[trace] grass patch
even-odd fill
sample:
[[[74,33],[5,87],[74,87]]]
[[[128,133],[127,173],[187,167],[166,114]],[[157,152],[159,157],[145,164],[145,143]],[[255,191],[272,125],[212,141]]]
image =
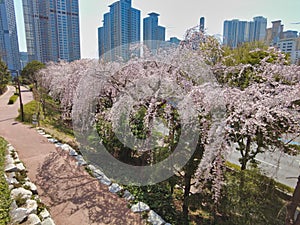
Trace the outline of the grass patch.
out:
[[[240,166],[235,164],[228,161],[226,161],[225,164],[225,166],[229,168],[230,169],[237,171],[240,171],[241,169],[241,167]]]
[[[33,120],[34,116],[39,122],[39,126],[43,128],[47,134],[48,133],[55,138],[60,141],[68,144],[74,148],[74,149],[78,149],[78,145],[75,139],[74,134],[72,128],[63,121],[60,117],[59,107],[58,104],[49,97],[45,101],[44,110],[42,105],[38,101],[34,100],[28,103],[23,106],[24,110],[24,123],[32,125]],[[21,121],[21,114],[17,118],[18,121]]]
[[[68,134],[63,131],[65,129],[61,129],[58,127],[54,127],[50,125],[52,124],[46,124],[48,123],[41,122],[41,125],[39,126],[43,127],[44,131],[49,134],[54,138],[63,143],[65,143],[69,145],[76,150],[80,149],[79,148],[79,144],[76,141],[74,135],[69,134],[71,133],[71,132]]]
[[[191,196],[191,210],[192,220],[205,225],[213,224],[224,225],[254,225],[252,224],[261,225],[273,225],[284,224],[285,216],[285,211],[286,201],[282,197],[278,191],[277,183],[272,179],[265,176],[256,168],[252,168],[248,170],[239,171],[233,170],[225,172],[225,184],[222,189],[221,194],[221,198],[218,204],[215,204],[210,197],[210,185],[199,194]],[[203,217],[203,212],[208,214]],[[199,209],[202,213],[199,215]]]
[[[26,199],[21,195],[23,194],[20,194],[16,196],[15,199],[16,203],[18,207],[21,207],[26,205]]]
[[[44,98],[43,115],[42,125],[51,130],[56,130],[57,133],[58,131],[58,136],[59,138],[62,132],[70,137],[74,138],[73,128],[72,126],[72,122],[71,120],[67,121],[62,119],[61,116],[61,112],[60,108],[59,103],[52,99],[50,96],[46,95]],[[55,135],[54,133],[53,136]]]
[[[288,186],[284,184],[278,182],[274,180],[274,183],[276,187],[277,188],[281,191],[285,192],[286,193],[292,193],[294,192],[294,188]],[[238,172],[241,171],[241,167],[240,166],[235,164],[228,161],[227,162],[226,160],[225,165],[229,170],[231,170]],[[259,176],[267,177],[268,176],[262,175]],[[269,179],[271,179],[270,177]]]
[[[23,106],[24,114],[24,121],[25,123],[29,123],[32,124],[32,121],[33,115],[37,114],[39,110],[39,106],[40,107],[38,102],[34,100],[28,103]],[[21,116],[20,114],[17,118],[18,121],[21,121]]]
[[[293,193],[295,189],[286,185],[275,181],[275,184],[278,189],[284,192],[289,193]]]
[[[4,167],[6,151],[7,146],[7,142],[1,137],[0,138],[0,194],[0,225],[8,224],[10,220],[9,213],[11,201],[10,197],[10,193],[7,182],[6,181],[4,175]]]
[[[284,223],[285,215],[286,198],[285,200],[277,189],[282,189],[286,190],[286,187],[280,185],[272,179],[265,176],[256,168],[252,168],[248,170],[241,171],[238,166],[230,165],[237,170],[232,169],[225,172],[225,184],[221,191],[221,199],[217,204],[212,200],[211,183],[209,182],[202,188],[200,193],[191,194],[188,200],[190,203],[189,210],[189,215],[190,225],[194,225],[198,224],[209,225],[213,224],[218,225],[255,225],[276,225]],[[173,194],[171,194],[169,185],[165,182],[149,186],[142,187],[130,186],[125,186],[125,189],[129,190],[135,197],[134,203],[141,201],[145,202],[165,220],[175,225],[182,225],[181,215],[183,200],[183,193],[181,188],[175,188]]]
[[[14,93],[14,95],[13,95],[9,98],[8,105],[11,105],[15,103],[18,98],[19,94],[18,93]]]
[[[43,203],[42,203],[40,199],[37,199],[38,208],[37,209],[37,214],[40,214],[45,208],[48,212],[49,210],[49,208]]]

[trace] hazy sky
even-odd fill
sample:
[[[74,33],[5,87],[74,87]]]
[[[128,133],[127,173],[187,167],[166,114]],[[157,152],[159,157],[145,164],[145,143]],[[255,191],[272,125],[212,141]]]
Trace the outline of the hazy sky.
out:
[[[271,27],[271,21],[280,19],[285,26],[284,29],[288,29],[300,31],[300,24],[292,24],[300,21],[300,0],[206,0],[208,1],[200,0],[132,0],[133,7],[141,10],[141,20],[151,12],[155,12],[160,14],[159,23],[167,28],[166,33],[167,38],[175,36],[181,39],[188,28],[198,25],[200,17],[204,15],[206,22],[205,26],[209,34],[222,34],[223,30],[223,24],[224,20],[238,19],[243,20],[251,20],[256,16],[265,16],[268,20],[268,27]],[[98,58],[97,28],[102,25],[103,14],[109,11],[109,5],[117,0],[79,0],[81,44],[81,54],[82,58]],[[20,50],[26,51],[22,5],[22,0],[14,0],[15,2],[18,30]]]

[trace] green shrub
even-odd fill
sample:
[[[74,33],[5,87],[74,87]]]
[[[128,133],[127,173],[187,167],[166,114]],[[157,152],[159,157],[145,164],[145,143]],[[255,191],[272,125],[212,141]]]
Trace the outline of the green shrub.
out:
[[[37,209],[37,214],[40,214],[44,209],[49,210],[49,208],[43,203],[42,203],[40,199],[37,199],[38,208]]]
[[[30,91],[33,91],[34,84],[29,84],[28,87]]]
[[[20,207],[24,206],[26,203],[26,199],[21,195],[23,194],[20,194],[16,196],[15,199],[17,206]]]
[[[24,184],[25,184],[27,176],[27,172],[25,171],[20,171],[15,173],[17,174],[15,176],[17,180],[18,180],[21,185]]]
[[[6,151],[7,143],[1,136],[0,138],[0,194],[0,225],[8,224],[10,220],[9,213],[11,201],[10,197],[10,193],[7,182],[6,181],[4,175],[4,166]]]
[[[13,93],[15,94],[11,96],[8,102],[9,105],[14,104],[18,98],[18,93]]]
[[[167,182],[162,182],[154,185],[142,186],[134,186],[132,185],[124,187],[135,197],[134,204],[140,201],[144,202],[149,205],[151,209],[152,209],[161,216],[165,220],[172,224],[183,224],[181,220],[181,212],[177,211],[171,194],[170,189]]]

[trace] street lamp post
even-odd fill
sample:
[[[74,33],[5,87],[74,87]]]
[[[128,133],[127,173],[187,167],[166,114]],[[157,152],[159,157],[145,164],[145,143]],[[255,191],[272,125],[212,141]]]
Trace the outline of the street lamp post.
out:
[[[20,108],[21,118],[21,122],[24,122],[24,112],[22,98],[20,83],[19,78],[19,72],[20,71],[16,70],[17,77],[16,82],[17,80],[17,86],[19,91],[18,95],[19,93]]]

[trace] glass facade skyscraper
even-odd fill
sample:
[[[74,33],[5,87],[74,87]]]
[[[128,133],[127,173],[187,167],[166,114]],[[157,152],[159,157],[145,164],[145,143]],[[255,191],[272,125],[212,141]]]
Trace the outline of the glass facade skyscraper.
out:
[[[242,43],[247,42],[260,41],[264,41],[266,37],[267,21],[267,19],[261,16],[253,17],[253,21],[240,21],[236,19],[228,21],[228,20],[224,21],[223,34],[223,44],[232,48],[236,48],[237,47]]]
[[[14,5],[14,1],[12,0],[0,0],[0,56],[3,61],[7,64],[8,69],[14,73],[14,71],[22,69],[21,68],[19,50],[18,38],[17,31],[15,14]]]
[[[143,19],[143,40],[147,47],[153,51],[157,50],[160,46],[165,40],[165,27],[159,26],[158,23],[158,18],[159,14],[153,12],[148,14],[150,16],[148,17]]]
[[[104,15],[103,26],[98,28],[98,40],[99,58],[105,54],[105,57],[108,59],[114,60],[120,57],[126,61],[130,56],[129,51],[129,47],[130,43],[140,42],[140,10],[134,9],[131,4],[131,0],[120,0],[110,5],[110,11]]]
[[[200,19],[200,27],[199,28],[202,33],[204,33],[205,29],[205,19],[206,18],[202,17]]]
[[[258,17],[254,17],[253,19],[254,27],[253,25],[254,32],[253,30],[254,36],[254,40],[252,41],[264,41],[266,36],[267,23],[267,19],[261,16],[256,16]]]
[[[79,13],[78,0],[23,0],[23,7],[26,37],[28,56],[29,62],[35,60],[43,62],[63,60],[68,61],[72,61],[80,59],[80,45],[79,22]]]
[[[247,22],[243,21],[241,21],[234,19],[236,20],[226,21],[224,22],[223,39],[223,44],[229,46],[233,48],[235,48],[241,43],[245,42],[245,34],[247,30],[246,29]]]

